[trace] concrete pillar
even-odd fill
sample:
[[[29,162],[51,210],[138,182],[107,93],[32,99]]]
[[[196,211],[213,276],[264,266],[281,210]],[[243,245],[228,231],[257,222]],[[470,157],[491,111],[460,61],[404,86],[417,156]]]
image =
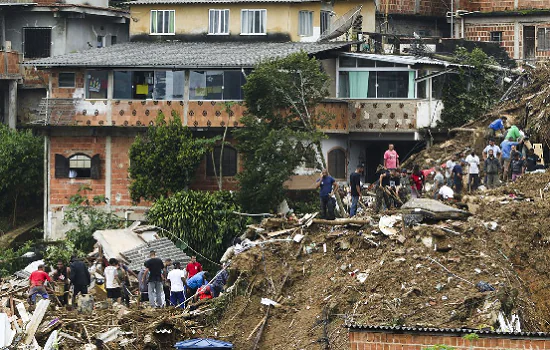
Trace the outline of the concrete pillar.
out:
[[[107,204],[107,208],[110,208],[113,199],[112,196],[112,143],[111,136],[106,136],[105,153],[105,198],[108,200]]]
[[[518,61],[521,57],[520,56],[520,25],[518,21],[514,21],[514,49],[513,58]]]
[[[8,124],[9,128],[15,129],[17,122],[17,80],[10,80],[8,90],[8,102],[7,106],[8,114],[7,112],[8,118]]]

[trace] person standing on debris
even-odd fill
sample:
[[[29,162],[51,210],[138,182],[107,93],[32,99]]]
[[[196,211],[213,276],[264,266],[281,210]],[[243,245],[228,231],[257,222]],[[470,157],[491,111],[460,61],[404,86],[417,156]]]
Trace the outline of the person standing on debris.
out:
[[[191,256],[191,261],[187,264],[186,269],[187,274],[188,278],[190,278],[194,276],[196,274],[202,271],[203,271],[202,265],[198,262],[197,261],[196,256]]]
[[[494,188],[497,184],[499,173],[502,168],[500,161],[495,157],[493,149],[488,149],[488,156],[484,163],[484,167],[486,175],[486,184],[487,188]]]
[[[44,271],[45,267],[43,264],[39,264],[36,271],[32,272],[29,278],[29,290],[28,294],[30,299],[32,303],[35,303],[37,294],[41,296],[44,300],[49,298],[49,296],[45,286],[46,281],[52,281],[49,275]]]
[[[83,262],[75,256],[71,257],[70,272],[70,279],[73,286],[73,305],[76,298],[79,293],[83,295],[88,294],[88,287],[91,282],[91,277],[88,269],[85,263]]]
[[[364,166],[360,163],[356,168],[355,172],[353,172],[350,176],[351,197],[352,199],[350,211],[350,217],[356,216],[358,203],[361,199],[361,185],[360,181],[362,172],[363,174]]]
[[[412,198],[420,198],[421,196],[424,185],[425,178],[423,173],[420,169],[420,165],[414,165],[413,170],[413,172],[411,176],[412,182],[413,182],[411,188]]]
[[[495,144],[495,139],[491,138],[489,141],[489,144],[484,148],[483,153],[482,155],[484,160],[488,158],[489,152],[489,150],[492,150],[493,152],[494,157],[498,159],[501,155],[501,150],[499,146]]]
[[[215,298],[219,296],[225,285],[226,284],[229,277],[229,274],[226,268],[226,265],[224,264],[221,271],[214,277],[210,283],[212,295]]]
[[[143,279],[148,275],[148,293],[150,305],[154,308],[157,307],[162,307],[162,295],[164,294],[163,287],[163,274],[164,264],[161,259],[156,257],[156,253],[153,249],[150,253],[150,258],[144,264],[145,268]]]
[[[503,137],[505,133],[505,125],[508,117],[502,116],[501,117],[493,121],[488,127],[488,128],[487,136],[494,139],[496,136],[496,134],[499,130],[501,133]]]
[[[401,170],[400,182],[400,186],[398,192],[399,197],[402,203],[406,203],[408,201],[411,194],[411,189],[410,178],[407,169],[403,168]]]
[[[447,180],[447,185],[450,186],[452,185],[453,181],[452,175],[452,171],[454,167],[456,164],[456,157],[454,154],[445,164],[445,176]]]
[[[517,141],[523,137],[519,129],[516,125],[512,125],[508,130],[506,134],[505,139],[509,139],[514,142]]]
[[[186,277],[187,272],[181,269],[181,265],[180,262],[174,262],[174,267],[167,275],[167,279],[170,283],[170,296],[169,300],[171,305],[176,307],[177,305],[181,308],[185,308],[184,302],[186,298],[184,288]]]
[[[540,157],[536,154],[535,153],[533,148],[532,148],[527,151],[526,162],[526,170],[529,172],[534,171],[540,168],[543,169],[545,168],[541,166],[540,167],[537,165],[540,159]]]
[[[119,275],[122,275],[121,282],[121,288],[122,302],[128,307],[129,307],[130,301],[130,297],[131,293],[130,289],[129,289],[131,285],[130,282],[129,275],[131,275],[137,278],[136,274],[132,270],[128,268],[128,266],[121,262],[119,262],[118,265],[119,271]]]
[[[68,297],[70,284],[70,268],[65,265],[60,259],[57,263],[57,267],[52,276],[54,281],[55,285],[56,296],[60,302],[63,306],[67,305],[68,301]]]
[[[390,169],[398,169],[399,167],[399,157],[398,153],[394,150],[394,146],[393,144],[389,144],[388,150],[385,151],[384,156],[384,167],[389,170]]]
[[[170,284],[168,280],[167,279],[168,273],[173,269],[172,260],[171,258],[166,258],[164,261],[163,277],[164,277],[163,289],[164,293],[164,299],[163,306],[167,306],[170,301]]]
[[[323,169],[320,177],[317,181],[316,187],[320,189],[320,210],[322,219],[327,219],[335,217],[331,214],[333,213],[329,213],[328,206],[330,198],[333,192],[337,190],[338,186],[334,178],[329,175],[327,169]]]
[[[107,293],[107,297],[111,299],[113,302],[120,301],[121,295],[121,280],[119,272],[118,261],[114,257],[109,260],[109,266],[105,267],[104,272],[105,282],[105,286]]]
[[[459,162],[454,166],[452,171],[453,175],[453,186],[456,193],[460,194],[462,190],[463,186],[463,167],[466,163],[462,160]]]
[[[522,175],[524,174],[525,170],[525,163],[523,159],[520,159],[520,155],[517,151],[514,155],[513,159],[510,166],[511,167],[512,179],[513,182]]]
[[[520,142],[515,142],[511,140],[513,139],[507,139],[502,142],[500,146],[502,151],[501,162],[503,169],[502,179],[505,183],[509,180],[510,174],[510,168],[511,156],[512,146],[517,146],[521,141],[520,139]]]
[[[378,181],[378,185],[376,189],[375,208],[375,212],[378,213],[382,208],[389,209],[397,206],[396,203],[399,199],[397,192],[396,187],[400,185],[400,177],[396,170],[397,169],[386,170],[382,168],[382,172],[381,173]]]
[[[479,185],[479,169],[480,161],[479,157],[475,154],[475,150],[472,150],[471,154],[468,155],[465,160],[469,165],[469,168],[468,173],[469,171],[468,187],[469,191],[475,191]]]
[[[434,179],[433,194],[433,198],[436,198],[438,191],[445,183],[445,178],[440,167],[436,167],[435,172]]]
[[[148,292],[148,277],[146,273],[145,275],[145,268],[146,267],[142,266],[138,274],[138,280],[140,296],[140,302],[147,302],[149,301]]]

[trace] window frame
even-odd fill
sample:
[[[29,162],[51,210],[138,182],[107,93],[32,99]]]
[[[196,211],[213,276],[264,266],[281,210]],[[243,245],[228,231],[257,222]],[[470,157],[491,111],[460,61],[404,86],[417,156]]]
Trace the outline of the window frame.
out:
[[[208,35],[230,35],[230,10],[228,9],[209,9],[208,16]],[[227,13],[227,17],[226,22],[227,32],[211,32],[212,25],[211,22],[212,17],[211,16],[212,12],[217,12],[221,14],[223,13]],[[217,24],[216,27],[221,27],[221,22],[218,26]]]
[[[240,35],[267,35],[267,9],[241,9],[241,31]],[[253,33],[243,32],[244,26],[243,20],[244,18],[244,13],[246,12],[248,13],[253,12],[251,13],[259,12],[263,14],[261,18],[261,19],[263,26],[264,31],[261,33]]]
[[[74,72],[59,72],[58,75],[58,88],[75,88],[76,86],[76,73]],[[61,81],[61,75],[64,74],[72,74],[72,85],[68,86],[62,86]]]
[[[150,10],[150,28],[149,35],[175,35],[176,19],[175,14],[175,10]],[[170,30],[170,17],[173,17],[173,32],[158,32],[158,27],[157,29],[158,23],[158,17],[157,17],[159,12],[162,12],[164,17],[164,13],[168,12],[170,15],[169,14],[168,30]],[[155,24],[153,24],[153,13],[155,14],[154,19],[155,17]],[[155,25],[155,31],[153,31],[153,25]]]
[[[536,31],[536,50],[537,52],[541,52],[550,51],[550,27],[538,27]],[[539,32],[544,31],[543,35],[544,37],[543,41],[543,45],[539,45],[541,33]]]
[[[52,49],[53,41],[52,43],[53,34],[52,36],[53,28],[51,27],[23,27],[23,34],[22,51],[24,58],[33,59],[44,58],[51,57],[52,53]],[[49,32],[49,46],[44,46],[45,50],[43,55],[35,56],[36,55],[31,56],[27,55],[27,31],[31,32],[32,31],[38,31],[40,30]],[[47,55],[46,53],[47,50]]]
[[[490,42],[495,42],[499,43],[499,44],[503,42],[503,31],[490,31]],[[494,35],[495,35],[498,34],[499,40],[494,40]]]
[[[336,98],[347,100],[361,100],[384,99],[390,99],[401,100],[405,99],[409,100],[418,99],[418,83],[414,82],[414,97],[378,97],[378,78],[377,76],[376,89],[376,97],[367,97],[363,98],[349,97],[340,97],[340,72],[408,72],[415,72],[415,79],[418,78],[418,70],[410,68],[410,65],[397,64],[401,66],[387,67],[376,67],[376,63],[383,61],[372,61],[375,62],[375,67],[359,67],[358,61],[361,57],[341,55],[336,58],[337,67],[336,72]],[[355,67],[340,67],[340,57],[347,57],[356,59]],[[392,62],[383,62],[387,64]]]
[[[246,82],[246,75],[241,71],[234,69],[189,69],[189,92],[188,99],[190,102],[201,101],[244,101],[244,94],[243,87]],[[191,79],[192,79],[191,74],[194,72],[205,72],[205,78],[207,78],[209,72],[223,72],[222,99],[197,99],[196,94],[192,98],[192,94]],[[241,99],[230,98],[232,99],[225,99],[224,96],[226,83],[225,82],[226,77],[225,76],[225,72],[229,72],[227,71],[234,72],[241,72],[240,76],[243,82],[240,87],[241,95]]]
[[[313,36],[313,32],[314,24],[313,26],[314,11],[306,10],[301,10],[299,11],[298,12],[298,36],[303,37],[311,37]],[[303,28],[302,22],[303,18],[302,15],[307,15],[310,22],[309,24],[310,24],[305,33],[302,32],[302,26]]]
[[[84,99],[87,100],[108,100],[109,98],[109,89],[110,89],[108,81],[109,81],[109,71],[107,70],[95,69],[90,69],[85,71],[85,76],[84,95]],[[90,79],[89,76],[91,72],[106,72],[107,86],[105,90],[105,97],[94,98],[89,96],[89,83]],[[101,86],[100,89],[101,91]]]
[[[95,180],[100,179],[101,175],[100,166],[101,160],[99,154],[96,154],[92,156],[81,152],[76,152],[67,157],[61,154],[55,154],[55,165],[54,163],[55,172],[54,174],[55,178],[66,178],[72,180]],[[76,157],[85,157],[89,161],[90,167],[71,167],[71,160]],[[71,171],[77,171],[76,169],[87,169],[85,176],[78,176],[78,171],[76,174],[76,176],[71,176]]]
[[[322,34],[328,30],[330,29],[331,24],[332,12],[327,10],[321,10],[320,13],[320,34]],[[326,29],[325,27],[323,31],[324,18],[322,17],[326,16]]]
[[[221,159],[223,168],[222,171],[222,178],[234,177],[238,174],[239,170],[239,157],[237,149],[231,145],[226,144],[223,148],[224,148],[224,157],[230,155],[226,151],[234,152],[234,156],[235,162],[230,169],[232,170],[231,174],[228,174],[225,169],[227,169],[227,164],[223,164],[223,159]],[[219,171],[219,162],[220,160],[218,156],[218,167],[216,168],[215,158],[213,162],[212,153],[219,149],[221,154],[222,145],[216,145],[211,152],[207,153],[206,157],[205,175],[208,177],[219,177],[219,174],[214,174],[214,170]]]

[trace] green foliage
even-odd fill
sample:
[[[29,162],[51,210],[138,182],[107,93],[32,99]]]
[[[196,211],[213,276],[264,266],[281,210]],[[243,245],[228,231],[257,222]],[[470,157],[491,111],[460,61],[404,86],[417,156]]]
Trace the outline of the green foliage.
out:
[[[21,256],[31,250],[31,243],[32,242],[28,241],[15,250],[13,248],[3,249],[0,252],[0,277],[8,276],[25,267],[28,262]]]
[[[245,227],[246,222],[239,216],[231,213],[240,209],[236,203],[234,195],[225,191],[212,192],[194,191],[182,191],[165,198],[163,197],[153,204],[148,213],[148,219],[151,224],[161,227],[175,234],[193,248],[199,251],[213,261],[218,261],[229,246],[234,237],[241,234]]]
[[[319,210],[319,194],[317,190],[303,190],[299,191],[292,191],[294,192],[291,197],[287,199],[288,201],[289,207],[293,209],[296,213],[300,214],[313,213]]]
[[[448,75],[448,80],[443,89],[443,98],[444,108],[441,118],[442,120],[441,125],[447,127],[456,127],[479,117],[489,110],[498,100],[503,92],[503,88],[499,81],[500,77],[498,72],[490,68],[491,65],[498,65],[494,59],[488,56],[481,49],[476,48],[469,52],[464,47],[459,47],[455,52],[454,57],[456,62],[466,66],[458,69],[459,73]]]
[[[13,225],[15,225],[17,214],[17,207],[23,203],[27,207],[41,203],[43,187],[43,138],[32,135],[31,131],[27,130],[18,131],[10,129],[5,124],[0,124],[0,212],[11,213]]]
[[[453,350],[456,348],[448,345],[439,344],[435,344],[437,345],[430,346],[423,349],[424,350]]]
[[[132,200],[137,203],[142,199],[153,201],[160,198],[185,189],[191,182],[198,166],[205,156],[212,148],[218,138],[205,139],[195,138],[187,127],[182,125],[181,119],[176,112],[172,112],[172,117],[167,123],[163,114],[159,112],[156,126],[149,126],[145,135],[138,135],[130,149],[130,166],[128,171],[132,181],[130,185],[130,192]]]
[[[471,333],[464,335],[462,338],[466,340],[473,341],[477,340],[481,337],[476,333]]]
[[[80,256],[84,254],[78,251],[75,247],[74,243],[68,239],[54,244],[48,245],[44,257],[44,261],[47,266],[56,266],[58,261],[63,261],[66,267],[69,265],[72,255]]]
[[[316,159],[316,154],[320,149],[320,140],[326,136],[317,129],[328,124],[333,116],[323,113],[316,113],[315,108],[327,95],[328,76],[321,71],[319,62],[308,57],[306,53],[302,52],[284,58],[261,63],[247,78],[247,82],[244,87],[245,101],[249,114],[240,120],[245,127],[234,131],[238,149],[243,157],[244,169],[238,176],[240,186],[239,201],[246,212],[262,212],[274,210],[285,197],[283,184],[300,164]]]
[[[92,250],[95,240],[92,234],[97,230],[112,229],[121,227],[121,221],[116,215],[109,211],[98,208],[95,206],[107,203],[107,199],[103,196],[94,196],[91,201],[84,192],[92,189],[87,186],[81,186],[75,195],[70,197],[70,204],[66,212],[64,223],[71,224],[75,227],[71,229],[66,233],[67,239],[72,243],[74,251],[70,253],[83,252],[88,252]]]

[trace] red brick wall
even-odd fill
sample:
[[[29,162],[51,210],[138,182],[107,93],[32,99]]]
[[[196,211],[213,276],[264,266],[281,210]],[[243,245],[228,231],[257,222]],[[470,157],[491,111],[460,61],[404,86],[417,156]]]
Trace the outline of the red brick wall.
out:
[[[429,346],[440,344],[454,347],[458,350],[509,349],[550,349],[550,340],[541,340],[540,338],[518,339],[514,339],[502,337],[493,337],[481,335],[479,339],[471,341],[464,339],[460,333],[449,335],[433,333],[420,333],[398,334],[378,332],[354,330],[350,330],[349,334],[351,350],[421,350]]]
[[[550,0],[518,0],[518,4],[517,8],[514,8],[514,0],[460,0],[460,9],[463,9],[471,11],[479,11],[483,12],[502,11],[525,10],[536,9],[546,9],[550,8]]]
[[[378,10],[380,13],[384,13],[386,8],[386,4],[388,4],[388,12],[391,14],[409,14],[414,15],[437,16],[444,16],[447,10],[445,1],[437,0],[420,0],[417,8],[416,4],[417,0],[382,0],[379,4]]]
[[[0,74],[5,75],[21,75],[21,72],[19,64],[19,53],[15,51],[8,52],[0,51],[0,62],[3,64],[0,64]],[[5,60],[6,60],[5,56],[7,56],[7,70],[6,72]]]

